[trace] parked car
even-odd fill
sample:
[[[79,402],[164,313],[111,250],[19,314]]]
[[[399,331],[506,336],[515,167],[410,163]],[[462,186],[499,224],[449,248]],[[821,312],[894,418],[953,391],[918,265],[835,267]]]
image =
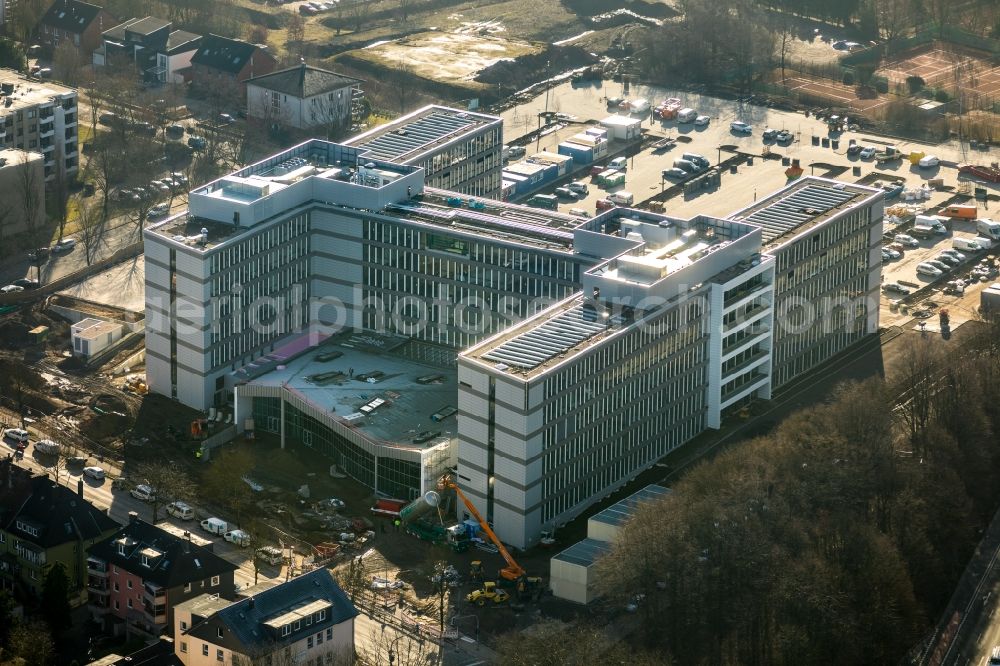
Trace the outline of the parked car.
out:
[[[782,130],[778,132],[775,138],[776,142],[780,144],[786,144],[791,142],[794,138],[791,132],[786,130]]]
[[[278,565],[282,563],[284,559],[282,552],[279,548],[272,546],[266,546],[259,548],[256,552],[256,557],[271,565]]]
[[[130,491],[131,496],[142,501],[149,502],[155,501],[156,497],[154,489],[150,486],[146,484],[139,484]]]
[[[180,501],[176,501],[169,504],[166,508],[167,513],[182,520],[191,520],[194,516],[193,509],[185,503]]]
[[[166,134],[171,137],[176,138],[183,136],[185,129],[184,125],[175,123],[167,126],[166,130]]]
[[[887,246],[883,248],[883,252],[888,253],[892,259],[898,259],[902,257],[902,253],[891,247]]]
[[[857,143],[855,139],[850,139],[849,144],[845,153],[849,156],[857,155],[862,149],[861,145]]]
[[[86,456],[69,456],[65,461],[67,466],[77,467],[86,465],[87,460]]]
[[[778,130],[771,128],[765,128],[763,132],[762,131],[762,136],[763,140],[771,140],[775,139],[778,133]]]
[[[10,294],[14,293],[23,292],[24,288],[17,285],[10,284],[0,288],[0,294]]]
[[[897,242],[905,246],[910,247],[918,247],[919,243],[916,239],[911,236],[904,234],[896,234],[893,238],[894,242]]]
[[[566,189],[567,189],[578,194],[584,195],[588,194],[589,190],[588,186],[585,182],[581,181],[575,181],[566,185]]]
[[[616,204],[611,201],[607,199],[601,199],[596,202],[595,206],[597,211],[607,210],[611,208],[614,208]]]
[[[918,274],[934,277],[938,277],[942,275],[942,271],[929,263],[924,262],[917,265],[916,270]]]
[[[566,187],[559,187],[554,190],[554,194],[559,197],[574,200],[574,201],[578,199],[578,194]]]
[[[950,266],[954,266],[960,263],[960,261],[952,255],[942,252],[935,257],[936,260],[946,264]]]
[[[29,434],[28,431],[20,428],[9,428],[3,431],[3,437],[6,439],[10,439],[17,442],[28,442],[29,438]]]
[[[235,122],[235,118],[231,115],[227,113],[220,113],[217,118],[217,119],[220,124],[227,124],[225,125],[231,124]]]
[[[54,244],[52,250],[55,252],[68,252],[74,249],[77,243],[77,240],[73,238],[64,238]]]
[[[188,179],[183,173],[179,172],[171,172],[169,175],[172,179],[182,184],[188,184]]]
[[[192,136],[188,138],[187,144],[190,148],[197,150],[204,149],[207,144],[205,138],[198,136]]]
[[[33,263],[39,263],[43,262],[49,258],[50,252],[49,247],[41,247],[28,252],[28,259]]]
[[[882,287],[883,291],[888,292],[892,292],[899,293],[905,295],[909,294],[911,291],[909,288],[896,282],[886,282]]]
[[[710,117],[706,115],[698,115],[694,121],[694,125],[699,127],[708,125],[710,121]]]
[[[40,454],[49,455],[58,455],[61,449],[60,444],[50,439],[43,439],[35,442],[35,451]]]
[[[667,169],[662,170],[662,177],[665,178],[681,180],[688,177],[688,172],[683,169],[675,167]]]
[[[742,121],[733,121],[730,125],[730,129],[735,132],[740,133],[748,134],[752,134],[752,128],[749,124]]]
[[[951,265],[947,263],[938,260],[932,259],[925,262],[937,268],[943,272],[947,272],[951,269]]]
[[[26,278],[22,278],[15,280],[12,284],[26,290],[35,289],[39,287],[39,283],[37,280]]]
[[[941,254],[946,254],[956,259],[960,262],[966,260],[966,255],[962,253],[955,249],[946,249],[941,252]]]
[[[88,466],[83,469],[83,474],[93,479],[98,480],[103,480],[105,477],[105,472],[102,467],[96,466]]]
[[[920,159],[918,163],[919,168],[931,168],[935,167],[939,165],[940,161],[938,157],[934,155],[927,155]]]
[[[898,251],[902,255],[905,251],[906,248],[900,243],[896,242],[892,242],[885,247],[891,249]]]
[[[873,146],[866,146],[860,150],[859,157],[866,160],[871,159],[876,155],[877,149]]]

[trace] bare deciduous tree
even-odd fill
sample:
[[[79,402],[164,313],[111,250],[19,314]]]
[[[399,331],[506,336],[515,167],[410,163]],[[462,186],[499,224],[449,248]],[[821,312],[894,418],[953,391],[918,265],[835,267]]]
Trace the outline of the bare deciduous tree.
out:
[[[154,491],[154,499],[150,502],[152,522],[154,525],[158,520],[158,511],[161,506],[172,501],[192,501],[196,494],[196,486],[188,474],[181,467],[160,463],[148,463],[140,465],[136,468],[135,479],[152,487]]]

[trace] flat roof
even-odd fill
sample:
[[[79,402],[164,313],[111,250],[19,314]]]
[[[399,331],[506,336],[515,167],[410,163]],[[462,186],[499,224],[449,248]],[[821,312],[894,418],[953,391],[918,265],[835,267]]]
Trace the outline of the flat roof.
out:
[[[416,159],[429,151],[488,125],[502,122],[500,117],[436,105],[429,105],[344,141],[345,144],[365,148],[373,158],[393,161],[398,160],[405,162]]]
[[[612,544],[600,540],[589,538],[585,538],[556,555],[552,557],[552,561],[560,561],[579,566],[589,567],[596,563],[598,559],[610,552],[612,548]]]
[[[21,109],[53,102],[56,97],[64,95],[76,95],[75,89],[48,81],[32,78],[28,78],[14,70],[0,68],[0,84],[8,84],[14,87],[13,93],[2,95],[0,106],[0,118]],[[11,100],[11,106],[4,106],[7,99]]]
[[[232,604],[232,601],[220,598],[218,594],[203,594],[179,603],[175,606],[175,610],[186,610],[201,617],[208,617]]]
[[[581,297],[570,302],[566,307],[537,325],[515,335],[483,354],[481,358],[502,364],[527,369],[535,368],[547,361],[598,335],[609,328],[609,321],[595,308],[586,306]]]
[[[267,373],[247,381],[248,385],[281,387],[295,394],[319,411],[327,412],[379,443],[407,448],[430,448],[452,439],[457,430],[457,370],[454,365],[425,363],[403,356],[408,339],[367,332],[334,335],[317,348],[286,362]],[[341,355],[322,362],[318,357],[333,352]],[[441,348],[442,352],[453,355],[454,351]]]
[[[727,219],[743,221],[758,225],[763,229],[762,241],[765,249],[779,245],[793,235],[801,233],[811,227],[826,221],[846,208],[854,206],[878,194],[882,194],[882,190],[834,180],[810,176],[802,178],[745,208],[730,214]]]
[[[632,517],[640,504],[667,496],[671,492],[670,488],[652,484],[643,488],[588,519],[614,526],[621,526]]]

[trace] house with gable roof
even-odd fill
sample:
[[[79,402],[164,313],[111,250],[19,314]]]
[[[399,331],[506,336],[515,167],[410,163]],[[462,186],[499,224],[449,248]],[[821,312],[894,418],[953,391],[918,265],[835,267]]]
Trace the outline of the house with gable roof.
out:
[[[39,41],[51,54],[62,41],[70,40],[83,56],[85,61],[90,61],[90,55],[102,42],[102,32],[117,23],[115,17],[102,7],[77,0],[57,0],[49,8],[39,22],[37,31]]]
[[[206,547],[141,520],[132,512],[128,524],[88,549],[88,604],[92,617],[110,633],[117,634],[125,630],[154,637],[171,627],[173,609],[179,603],[204,594],[213,594],[225,599],[235,598],[235,566]]]
[[[336,660],[343,655],[354,656],[354,620],[359,612],[326,568],[319,569],[253,594],[232,604],[211,595],[203,595],[177,606],[174,615],[174,653],[185,666],[216,664],[230,666],[253,663],[298,664],[344,663]]]
[[[210,34],[204,38],[191,60],[192,86],[203,91],[214,90],[225,90],[227,86],[239,85],[241,93],[245,95],[245,83],[248,79],[272,72],[277,64],[277,59],[263,47],[241,40]]]

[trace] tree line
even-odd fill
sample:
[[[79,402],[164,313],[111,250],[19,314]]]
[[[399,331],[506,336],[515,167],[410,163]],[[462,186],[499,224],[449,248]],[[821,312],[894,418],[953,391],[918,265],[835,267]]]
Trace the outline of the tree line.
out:
[[[642,507],[600,567],[600,587],[609,598],[621,603],[644,594],[638,606],[643,644],[685,664],[763,664],[897,663],[937,619],[977,542],[977,534],[997,510],[1000,473],[1000,453],[995,444],[1000,411],[994,397],[1000,390],[1000,347],[993,337],[979,351],[945,352],[939,342],[923,339],[909,346],[889,380],[873,379],[841,386],[831,402],[792,414],[773,432],[699,466],[678,482],[668,498]]]

